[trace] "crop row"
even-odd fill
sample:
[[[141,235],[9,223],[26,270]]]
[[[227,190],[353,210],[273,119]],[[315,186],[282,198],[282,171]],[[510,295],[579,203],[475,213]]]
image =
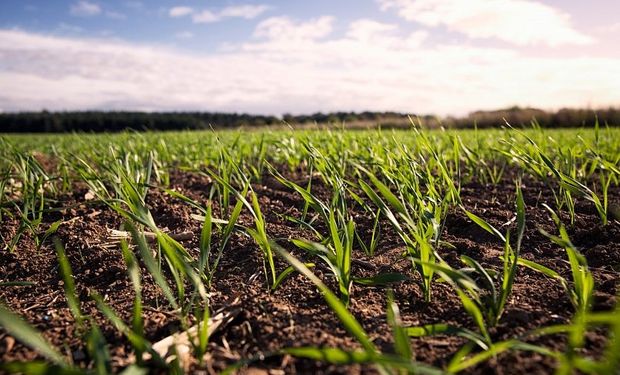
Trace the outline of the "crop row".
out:
[[[424,131],[414,127],[407,131],[335,131],[246,133],[236,132],[130,133],[108,135],[8,136],[0,140],[0,217],[19,218],[19,227],[12,238],[3,238],[3,252],[18,252],[21,236],[31,236],[39,248],[53,242],[64,285],[66,299],[91,363],[88,369],[78,368],[8,307],[0,307],[0,327],[37,351],[47,361],[3,363],[4,372],[40,372],[51,369],[65,373],[107,373],[112,370],[108,346],[97,323],[82,310],[63,245],[53,236],[63,222],[44,225],[46,215],[59,210],[59,198],[80,186],[86,186],[94,204],[103,205],[122,217],[129,235],[120,239],[120,248],[135,295],[131,322],[125,322],[96,292],[89,295],[103,315],[131,344],[136,361],[126,373],[157,367],[173,373],[183,372],[183,363],[159,351],[145,338],[141,281],[146,273],[155,281],[187,333],[194,361],[201,367],[207,348],[211,317],[209,293],[214,276],[235,232],[252,239],[262,257],[266,291],[273,293],[294,274],[301,274],[320,290],[327,304],[350,335],[358,341],[360,349],[306,347],[283,348],[273,355],[284,354],[338,364],[362,363],[374,365],[380,373],[457,373],[510,350],[533,351],[557,360],[557,373],[612,373],[620,364],[620,306],[611,311],[591,311],[595,284],[586,259],[571,241],[568,229],[576,224],[575,199],[584,199],[593,207],[601,226],[618,225],[619,209],[610,199],[610,190],[618,187],[620,174],[620,131],[610,128],[583,130],[506,129],[485,131]],[[541,327],[520,336],[496,342],[488,332],[500,322],[510,299],[517,272],[522,266],[540,273],[560,284],[575,310],[570,324]],[[563,250],[571,271],[569,277],[520,255],[528,214],[522,191],[524,178],[540,180],[555,199],[544,206],[555,227],[554,233],[541,232]],[[390,286],[402,282],[419,284],[425,303],[432,303],[436,283],[449,284],[476,327],[473,329],[440,323],[422,326],[404,325]],[[495,237],[502,249],[500,270],[486,268],[473,258],[462,254],[460,267],[443,260],[440,250],[451,247],[442,237],[449,212],[462,211],[472,222]],[[309,238],[273,238],[254,186],[269,176],[303,200],[300,216],[282,218],[312,234]],[[384,287],[387,295],[386,318],[392,330],[393,351],[381,352],[349,309],[353,285]],[[157,223],[146,200],[150,192],[158,190],[189,205],[201,227],[197,256]],[[498,228],[463,205],[460,187],[473,182],[490,189],[508,180],[514,187],[514,225]],[[359,251],[372,258],[380,250],[381,222],[386,222],[402,241],[402,257],[410,261],[410,273],[378,273],[371,277],[355,277],[351,268]],[[409,339],[438,334],[459,336],[467,341],[443,369],[415,361]],[[206,205],[170,187],[170,173],[174,170],[191,171],[211,180]],[[609,327],[608,347],[602,358],[594,359],[579,355],[587,330],[594,326]],[[560,333],[567,334],[568,343],[562,352],[526,342],[529,338]],[[318,177],[329,190],[327,195],[316,195],[311,177],[305,185],[294,181],[288,172]],[[370,236],[361,233],[352,214],[354,209],[365,213],[373,223]],[[326,283],[311,271],[319,265],[330,271],[336,283]],[[256,359],[248,358],[229,367],[231,371]],[[251,224],[238,220],[244,212],[252,217]],[[17,286],[21,281],[10,280],[3,287]]]

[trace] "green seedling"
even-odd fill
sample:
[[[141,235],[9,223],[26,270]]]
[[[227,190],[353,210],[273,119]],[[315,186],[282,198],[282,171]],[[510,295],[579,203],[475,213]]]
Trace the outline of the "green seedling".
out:
[[[359,351],[348,351],[337,348],[321,348],[311,347],[291,348],[282,350],[283,353],[299,357],[325,361],[338,364],[365,363],[371,363],[376,365],[381,373],[398,373],[402,371],[411,373],[428,374],[441,374],[440,370],[426,365],[420,364],[404,356],[393,356],[380,353],[368,336],[361,325],[349,311],[339,298],[315,275],[301,262],[277,244],[272,243],[274,250],[301,274],[308,278],[321,292],[326,302],[346,329],[358,342],[363,349]],[[392,322],[393,329],[401,329],[397,311],[394,304],[390,304],[391,313],[388,320]],[[402,332],[398,331],[399,340],[403,339]],[[398,346],[404,345],[400,342]],[[399,349],[405,351],[404,347]]]
[[[520,259],[519,263],[527,267],[544,274],[549,277],[559,280],[566,291],[575,309],[578,313],[583,315],[589,311],[591,307],[594,289],[594,281],[593,276],[588,267],[586,259],[571,242],[565,227],[561,222],[558,215],[549,207],[545,206],[550,213],[558,229],[560,236],[556,236],[548,233],[543,230],[540,231],[556,244],[564,248],[568,258],[571,270],[572,282],[572,288],[566,279],[556,272],[546,267],[531,261]]]
[[[266,222],[261,210],[256,194],[252,191],[248,191],[251,197],[251,203],[246,199],[245,194],[241,193],[231,186],[223,179],[214,173],[211,173],[212,176],[219,184],[226,185],[228,190],[232,192],[239,203],[243,204],[249,211],[252,215],[254,219],[254,228],[244,228],[247,234],[252,237],[262,251],[263,255],[266,279],[270,290],[275,290],[281,284],[284,279],[292,273],[293,269],[289,268],[285,269],[282,273],[278,274],[275,263],[275,258],[271,246],[271,240],[267,233]],[[249,185],[244,188],[244,193],[247,192]]]
[[[460,259],[469,267],[468,271],[478,275],[486,294],[477,294],[474,299],[479,305],[479,309],[484,312],[485,319],[488,325],[492,326],[496,326],[500,319],[505,309],[508,298],[511,293],[516,275],[522,241],[525,230],[525,206],[522,191],[520,186],[521,182],[517,180],[516,187],[516,205],[517,239],[515,248],[512,247],[510,240],[510,231],[507,231],[505,236],[497,229],[481,218],[463,208],[467,216],[474,222],[482,228],[502,240],[504,249],[502,274],[496,274],[502,277],[499,279],[500,285],[499,291],[495,286],[494,272],[490,272],[474,259],[464,255]]]

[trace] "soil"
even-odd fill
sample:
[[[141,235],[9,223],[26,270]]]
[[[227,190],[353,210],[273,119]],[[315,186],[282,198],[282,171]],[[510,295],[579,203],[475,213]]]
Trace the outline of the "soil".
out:
[[[375,373],[371,366],[336,366],[284,356],[265,356],[281,348],[307,345],[323,347],[355,348],[359,345],[345,330],[315,287],[301,275],[292,275],[273,293],[265,285],[261,252],[251,239],[236,232],[225,252],[211,287],[211,310],[217,310],[238,297],[241,312],[232,322],[216,332],[210,340],[208,358],[204,366],[192,369],[214,374],[243,358],[261,358],[241,371],[249,373]],[[97,291],[125,322],[130,320],[134,295],[119,248],[105,247],[109,229],[119,229],[124,221],[114,211],[96,201],[86,200],[88,189],[78,184],[71,194],[62,195],[53,205],[66,208],[47,214],[41,226],[44,230],[57,220],[64,220],[56,234],[65,247],[72,269],[83,312],[92,316],[100,326],[109,345],[115,372],[129,365],[131,348],[128,342],[97,309],[89,294]],[[89,366],[81,334],[67,306],[53,243],[47,240],[38,249],[31,235],[25,234],[13,252],[0,251],[0,282],[29,281],[31,286],[3,286],[0,290],[0,301],[22,316],[79,366]],[[448,284],[434,283],[432,302],[424,303],[418,276],[412,273],[410,261],[402,257],[403,244],[387,221],[381,221],[381,241],[373,258],[355,248],[354,276],[371,276],[380,272],[401,272],[412,279],[392,286],[404,322],[408,325],[421,325],[441,322],[476,330],[473,322],[464,311],[458,298]],[[528,269],[520,268],[505,313],[497,327],[491,330],[492,338],[497,341],[519,336],[532,329],[549,325],[569,323],[574,311],[565,292],[557,282]],[[587,258],[597,284],[593,310],[610,310],[614,306],[620,271],[620,223],[613,221],[603,227],[591,203],[577,199],[575,224],[568,229],[573,242]],[[539,228],[555,234],[554,225],[542,204],[554,205],[551,191],[541,183],[527,177],[523,179],[527,225],[521,256],[541,263],[570,279],[570,271],[565,252],[539,232]],[[485,266],[500,270],[502,243],[467,219],[459,208],[448,214],[442,239],[452,245],[440,249],[441,256],[455,267],[460,267],[458,256],[465,253]],[[269,176],[264,176],[262,183],[253,186],[266,217],[269,234],[298,257],[305,257],[286,243],[287,238],[313,238],[309,231],[285,219],[284,215],[301,217],[304,201]],[[461,187],[464,207],[503,230],[514,225],[514,175],[509,170],[498,185],[466,184]],[[386,288],[353,285],[350,310],[382,351],[393,352],[392,334],[386,322]],[[150,189],[147,200],[156,223],[171,233],[192,232],[194,238],[181,242],[187,250],[197,255],[201,224],[190,216],[195,210],[187,204],[156,189]],[[145,335],[152,343],[180,330],[180,323],[142,264]],[[507,352],[466,371],[473,374],[551,373],[556,364],[552,358],[529,352]],[[449,336],[433,336],[410,340],[416,359],[437,366],[445,366],[465,340]],[[170,173],[171,187],[203,204],[207,203],[211,180],[200,174],[176,170]],[[0,328],[0,362],[39,359],[37,353],[16,341]],[[603,353],[606,341],[605,330],[588,331],[582,354],[596,358]],[[532,338],[529,342],[561,351],[567,339],[562,335]],[[4,214],[0,226],[0,236],[8,242],[18,229],[19,221]],[[355,208],[352,213],[358,226],[369,235],[373,222],[364,212]],[[336,285],[326,265],[316,260],[315,273],[336,291]],[[312,189],[316,195],[329,200],[329,189],[315,176]],[[308,177],[301,171],[283,171],[287,177],[301,184],[307,183]],[[611,206],[620,202],[620,190],[614,186],[610,190]],[[253,221],[245,211],[239,220],[248,226]],[[280,261],[276,264],[280,270],[287,266]],[[214,202],[214,213],[220,213]]]

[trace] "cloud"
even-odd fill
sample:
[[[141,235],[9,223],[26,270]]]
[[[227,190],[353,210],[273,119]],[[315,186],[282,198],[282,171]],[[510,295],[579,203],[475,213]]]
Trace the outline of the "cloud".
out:
[[[347,32],[346,36],[362,44],[380,44],[385,47],[402,48],[415,48],[420,47],[423,42],[428,38],[428,32],[423,30],[416,31],[404,37],[398,33],[398,25],[378,22],[370,19],[360,19],[351,23]]]
[[[187,6],[177,6],[169,9],[168,13],[170,17],[177,18],[191,15],[193,23],[211,23],[218,22],[226,18],[234,18],[253,19],[267,11],[270,7],[266,5],[249,5],[245,5],[229,6],[224,8],[219,11],[214,11],[206,9],[202,10],[196,10]]]
[[[269,6],[265,5],[241,5],[237,6],[230,6],[222,9],[220,13],[220,17],[235,17],[247,19],[252,19],[257,17],[269,9]]]
[[[84,0],[82,0],[70,6],[70,13],[71,15],[84,17],[93,16],[101,14],[102,10],[98,4]]]
[[[432,27],[444,25],[450,30],[464,34],[471,38],[494,38],[519,45],[529,45],[542,44],[551,46],[568,45],[580,45],[589,44],[594,41],[591,37],[573,28],[570,22],[570,15],[557,9],[539,2],[527,0],[378,0],[383,10],[395,9],[402,18]]]
[[[587,57],[575,58],[559,58],[532,56],[506,48],[484,48],[463,44],[432,44],[423,32],[406,32],[392,25],[365,19],[342,25],[346,32],[335,34],[335,19],[326,16],[304,21],[275,17],[263,21],[256,28],[254,38],[244,43],[231,45],[224,51],[201,54],[180,51],[164,47],[100,39],[51,36],[17,30],[0,30],[0,99],[0,107],[6,111],[47,109],[54,110],[98,109],[127,110],[195,110],[247,112],[273,114],[344,110],[392,110],[413,113],[462,114],[472,110],[527,105],[551,109],[563,106],[604,106],[620,104],[620,59]]]
[[[287,40],[312,40],[322,38],[332,33],[334,18],[330,16],[324,16],[301,23],[297,23],[289,17],[283,16],[278,17],[271,17],[259,23],[256,28],[254,34],[255,37],[276,40],[286,39]]]
[[[96,16],[104,13],[102,8],[98,3],[90,2],[85,0],[81,0],[74,4],[70,8],[70,14],[74,16],[83,17],[87,17]],[[123,20],[127,18],[125,14],[118,12],[109,10],[105,12],[105,16],[111,19],[119,20]]]
[[[365,41],[371,40],[378,35],[380,36],[384,36],[393,32],[397,30],[398,26],[394,24],[388,24],[379,22],[369,19],[362,19],[354,21],[350,26],[346,35],[354,39]]]
[[[185,6],[178,6],[169,9],[169,16],[174,18],[187,16],[193,13],[193,8]]]
[[[208,10],[204,10],[193,14],[192,19],[194,23],[209,23],[218,22],[221,18],[216,14]]]
[[[602,33],[608,33],[612,34],[620,32],[620,22],[616,22],[611,24],[599,26],[600,27],[595,28],[595,31]]]

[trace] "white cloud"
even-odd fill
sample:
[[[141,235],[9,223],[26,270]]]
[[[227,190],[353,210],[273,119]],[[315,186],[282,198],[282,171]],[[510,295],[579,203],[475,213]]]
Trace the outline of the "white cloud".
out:
[[[324,16],[301,23],[297,23],[289,17],[283,16],[269,18],[259,23],[256,28],[254,34],[255,37],[271,39],[302,40],[312,40],[322,38],[332,33],[334,18],[330,16]]]
[[[394,24],[388,24],[379,22],[369,19],[362,19],[355,21],[351,24],[347,33],[347,36],[360,40],[365,41],[371,40],[377,35],[381,36],[385,36],[386,34],[390,34],[396,30],[397,30],[398,26]]]
[[[74,4],[70,6],[70,14],[74,16],[83,17],[88,17],[103,14],[103,9],[99,4],[85,0],[81,0]],[[128,17],[124,14],[119,12],[113,11],[106,11],[105,16],[111,19],[119,20],[123,20]]]
[[[237,6],[232,6],[226,7],[220,11],[220,17],[235,17],[247,19],[252,19],[257,17],[262,14],[269,9],[269,6],[263,5],[241,5]]]
[[[595,29],[597,32],[604,33],[611,33],[611,34],[620,32],[620,22],[616,22],[614,23],[600,26]]]
[[[218,22],[221,18],[216,14],[208,10],[204,10],[193,14],[192,19],[194,23],[209,23]]]
[[[0,103],[3,110],[72,109],[195,110],[236,111],[279,114],[285,112],[300,113],[340,110],[392,110],[417,113],[462,114],[475,109],[487,109],[518,105],[557,108],[561,106],[603,106],[620,104],[620,58],[558,58],[529,56],[514,50],[499,48],[481,48],[468,45],[439,45],[428,42],[423,32],[407,34],[387,24],[376,24],[362,20],[351,23],[343,36],[334,36],[332,18],[322,17],[304,22],[276,18],[257,27],[255,39],[218,52],[200,55],[154,46],[97,39],[48,36],[16,30],[0,30]],[[281,32],[293,37],[283,39]]]
[[[525,0],[378,0],[383,10],[395,9],[399,15],[406,20],[418,22],[427,26],[435,26],[444,25],[450,30],[462,33],[472,38],[494,38],[520,45],[546,44],[550,46],[569,45],[582,45],[592,43],[593,39],[589,36],[573,28],[570,22],[570,15],[560,10],[536,1]]]
[[[211,23],[218,22],[226,18],[234,18],[253,19],[267,11],[270,7],[266,5],[247,5],[228,6],[216,12],[208,9],[200,10],[196,10],[190,7],[184,6],[179,6],[170,8],[168,13],[170,17],[176,18],[180,17],[191,16],[194,23]]]
[[[170,9],[168,15],[169,13],[169,16],[174,18],[187,16],[193,13],[193,9],[191,7],[183,6],[178,6]]]
[[[101,7],[96,3],[90,2],[85,0],[81,0],[74,4],[70,8],[70,13],[75,16],[83,16],[85,17],[99,15],[102,11]]]
[[[346,36],[363,44],[380,44],[385,47],[402,48],[415,48],[420,46],[428,38],[428,31],[420,30],[412,33],[407,36],[401,36],[398,32],[398,25],[382,23],[369,19],[362,19],[352,22],[346,34]]]

